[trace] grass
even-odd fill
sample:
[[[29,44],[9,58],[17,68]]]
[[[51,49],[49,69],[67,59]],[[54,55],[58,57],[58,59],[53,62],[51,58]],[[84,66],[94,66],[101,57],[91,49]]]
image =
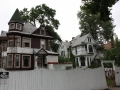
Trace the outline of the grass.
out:
[[[110,86],[115,86],[115,80],[113,79],[107,79],[107,85]]]

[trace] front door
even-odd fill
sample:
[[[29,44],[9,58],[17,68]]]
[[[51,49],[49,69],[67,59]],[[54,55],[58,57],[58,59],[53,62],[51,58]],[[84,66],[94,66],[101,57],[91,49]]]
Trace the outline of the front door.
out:
[[[38,61],[37,62],[38,68],[43,67],[43,56],[41,55],[42,56],[38,56]]]

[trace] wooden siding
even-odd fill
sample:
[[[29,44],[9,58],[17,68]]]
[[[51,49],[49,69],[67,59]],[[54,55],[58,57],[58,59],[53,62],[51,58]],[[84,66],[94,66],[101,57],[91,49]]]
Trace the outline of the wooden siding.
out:
[[[91,69],[87,69],[85,70],[80,68],[72,70],[52,70],[42,69],[42,68],[34,70],[28,71],[9,71],[9,78],[7,79],[0,79],[0,90],[101,90],[107,88],[106,81],[105,77],[104,68],[100,67],[101,68]]]
[[[31,48],[40,48],[40,38],[31,38]]]

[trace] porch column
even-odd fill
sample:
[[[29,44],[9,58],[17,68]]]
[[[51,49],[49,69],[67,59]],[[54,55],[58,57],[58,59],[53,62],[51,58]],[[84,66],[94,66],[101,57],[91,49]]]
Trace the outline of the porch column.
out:
[[[78,59],[79,67],[81,67],[81,61],[79,56]]]
[[[115,62],[111,63],[113,64],[113,70],[115,70]]]
[[[85,57],[85,66],[88,67],[88,64],[87,57]]]

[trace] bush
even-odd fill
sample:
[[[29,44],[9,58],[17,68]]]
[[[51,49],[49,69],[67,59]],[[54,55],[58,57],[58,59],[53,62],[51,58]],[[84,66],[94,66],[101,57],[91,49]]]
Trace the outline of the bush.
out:
[[[91,66],[90,64],[89,68],[97,68],[101,66],[101,62],[96,60],[92,60],[94,61],[91,61]]]

